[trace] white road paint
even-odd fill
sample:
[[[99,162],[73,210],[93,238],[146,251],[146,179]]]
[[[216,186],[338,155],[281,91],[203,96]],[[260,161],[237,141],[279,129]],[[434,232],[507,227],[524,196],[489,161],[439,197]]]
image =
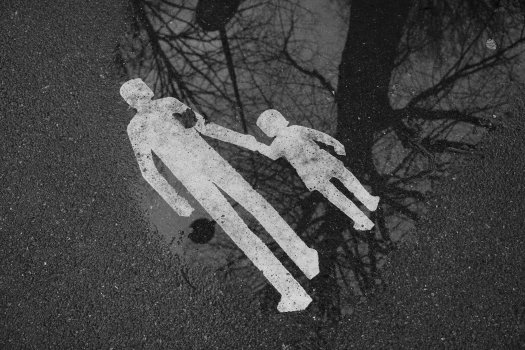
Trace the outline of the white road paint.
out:
[[[494,39],[488,38],[490,39],[487,39],[486,43],[486,47],[491,50],[495,50],[497,49],[497,45]]]
[[[188,107],[173,97],[152,100],[154,93],[141,79],[133,79],[123,84],[120,90],[121,96],[138,112],[128,126],[127,131],[143,177],[180,216],[190,216],[193,210],[186,199],[177,194],[175,190],[157,170],[153,162],[152,151],[156,154],[184,186],[272,284],[281,295],[278,311],[283,312],[304,310],[310,303],[312,299],[259,238],[249,229],[219,190],[218,186],[254,216],[310,280],[319,273],[318,252],[308,247],[295,233],[272,206],[243,179],[198,133],[256,151],[260,145],[253,136],[241,134],[212,123],[205,123],[203,117],[195,112],[198,122],[194,127],[186,128],[175,118],[174,113],[183,113]]]
[[[292,164],[307,187],[310,191],[317,190],[354,221],[354,228],[360,230],[370,230],[374,225],[372,221],[349,199],[345,196],[330,182],[330,178],[337,178],[345,185],[347,189],[371,211],[376,211],[380,197],[370,195],[367,191],[349,170],[345,168],[343,163],[319,147],[314,141],[318,141],[333,147],[336,153],[340,155],[345,155],[345,148],[340,142],[328,135],[313,129],[300,126],[288,126],[289,122],[277,110],[266,110],[258,118],[257,125],[268,137],[276,137],[270,146],[260,144],[257,150],[261,153],[274,160],[284,157]]]

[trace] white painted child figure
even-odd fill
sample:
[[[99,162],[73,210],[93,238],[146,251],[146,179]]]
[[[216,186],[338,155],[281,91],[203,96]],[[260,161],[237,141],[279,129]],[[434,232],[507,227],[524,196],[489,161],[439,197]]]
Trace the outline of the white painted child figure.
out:
[[[328,135],[316,130],[296,125],[290,126],[288,121],[277,110],[265,110],[258,118],[257,125],[268,137],[276,137],[269,147],[261,143],[257,150],[262,154],[274,160],[283,157],[289,161],[310,191],[317,190],[354,221],[354,228],[360,230],[370,230],[374,225],[372,221],[349,199],[330,182],[330,178],[337,178],[344,184],[347,189],[371,211],[375,211],[379,201],[379,197],[371,195],[345,166],[342,162],[318,146],[315,140],[334,147],[336,154],[345,155],[345,148],[340,142]]]

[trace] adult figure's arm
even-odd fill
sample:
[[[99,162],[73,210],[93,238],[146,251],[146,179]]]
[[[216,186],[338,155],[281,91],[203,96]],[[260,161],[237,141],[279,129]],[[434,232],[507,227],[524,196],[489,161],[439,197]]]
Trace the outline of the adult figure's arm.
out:
[[[242,134],[221,126],[214,123],[206,123],[204,117],[198,113],[193,111],[187,106],[175,98],[171,97],[166,98],[171,104],[170,108],[175,113],[183,114],[189,110],[194,116],[195,116],[196,120],[194,128],[201,134],[218,140],[236,145],[248,149],[255,152],[259,144],[255,138],[252,135]],[[191,117],[191,114],[186,116],[187,117]]]
[[[194,210],[186,199],[178,195],[176,191],[158,171],[153,161],[151,148],[148,143],[146,135],[142,134],[139,127],[135,127],[132,122],[128,127],[128,134],[138,163],[143,177],[159,194],[173,209],[178,215],[189,217]]]
[[[199,114],[195,113],[197,120],[195,127],[201,134],[226,142],[246,148],[252,151],[256,151],[273,160],[277,160],[280,156],[275,152],[273,148],[263,143],[257,141],[254,136],[240,133],[231,130],[214,123],[206,123],[203,117]]]
[[[257,151],[260,144],[255,138],[254,136],[236,132],[230,129],[226,128],[214,123],[206,123],[203,117],[199,114],[195,112],[197,120],[195,127],[199,133],[218,140],[229,143],[248,149],[252,151]]]
[[[310,138],[328,145],[332,146],[337,154],[343,156],[346,154],[344,146],[337,140],[329,135],[314,129],[306,128],[301,126],[301,131],[307,134]]]

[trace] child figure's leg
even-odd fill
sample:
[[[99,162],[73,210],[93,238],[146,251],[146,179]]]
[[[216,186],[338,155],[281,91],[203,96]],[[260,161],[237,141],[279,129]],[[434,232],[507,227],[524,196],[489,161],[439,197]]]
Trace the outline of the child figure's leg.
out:
[[[374,225],[372,221],[348,198],[339,191],[335,186],[328,182],[323,188],[319,189],[319,192],[322,194],[331,202],[342,211],[350,218],[354,221],[354,228],[358,230],[370,230]]]
[[[220,187],[249,212],[257,220],[308,278],[311,279],[319,273],[319,269],[318,254],[316,250],[308,247],[305,243],[292,229],[268,201],[267,201],[243,179],[235,179],[235,181],[230,181],[227,183],[221,183]]]
[[[302,287],[292,276],[259,237],[252,232],[220,192],[214,185],[204,186],[201,185],[189,186],[188,189],[202,206],[218,224],[222,227],[225,232],[262,273],[281,295],[282,297],[278,305],[278,311],[283,312],[297,311],[304,310],[309,305],[312,299]]]
[[[376,211],[380,198],[377,196],[373,196],[366,190],[355,176],[347,169],[341,164],[334,169],[333,175],[341,181],[348,190],[354,194],[357,199],[363,203],[368,210],[372,211]]]

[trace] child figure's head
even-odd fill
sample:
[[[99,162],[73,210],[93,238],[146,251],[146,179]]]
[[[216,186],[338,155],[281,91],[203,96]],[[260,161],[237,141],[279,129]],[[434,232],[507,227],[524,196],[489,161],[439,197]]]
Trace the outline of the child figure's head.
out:
[[[137,79],[130,80],[122,85],[120,89],[120,94],[129,105],[135,109],[139,109],[144,106],[153,98],[154,94],[152,90],[139,78]]]
[[[278,131],[287,127],[289,123],[282,115],[281,113],[276,110],[270,109],[265,111],[259,116],[256,124],[266,135],[270,137],[274,137],[277,135]]]

